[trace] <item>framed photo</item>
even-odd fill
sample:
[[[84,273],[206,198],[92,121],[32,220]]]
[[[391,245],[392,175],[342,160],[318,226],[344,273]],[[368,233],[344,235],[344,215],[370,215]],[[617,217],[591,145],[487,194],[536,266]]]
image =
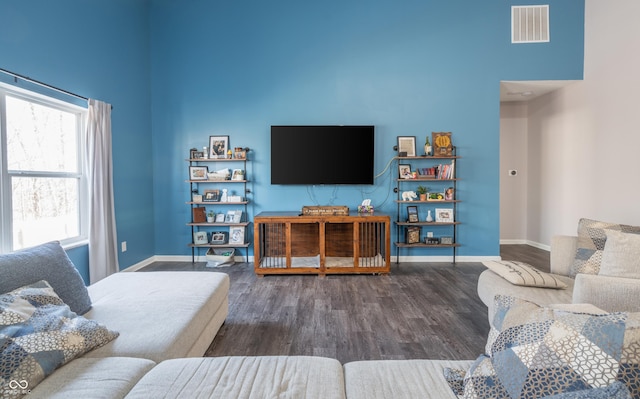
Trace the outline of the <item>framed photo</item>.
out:
[[[203,231],[198,231],[193,233],[193,238],[194,244],[199,245],[207,244],[208,243],[208,239],[207,232]]]
[[[417,206],[407,206],[408,222],[414,223],[419,221],[418,212]]]
[[[416,156],[416,140],[415,136],[398,136],[398,148],[399,156],[414,157]]]
[[[189,158],[192,159],[200,159],[204,157],[204,153],[200,151],[199,152],[197,148],[194,148],[190,149],[190,154]]]
[[[453,152],[453,147],[451,138],[452,132],[432,132],[433,154],[434,157],[447,157],[452,156]]]
[[[204,193],[202,200],[204,202],[219,202],[220,200],[220,190],[216,189],[212,189],[214,190],[205,190]]]
[[[193,194],[192,202],[199,203],[203,202],[203,196],[199,194]]]
[[[225,216],[225,223],[240,223],[242,219],[242,210],[228,210]]]
[[[234,157],[237,159],[246,159],[246,151],[244,148],[240,147],[235,147],[234,150]]]
[[[189,179],[192,180],[207,180],[208,167],[206,166],[189,166]]]
[[[229,244],[244,244],[245,240],[245,227],[243,226],[238,226],[234,227],[231,227],[229,231]]]
[[[216,214],[215,223],[224,223],[225,219],[225,214],[221,213],[217,213],[219,214]]]
[[[227,243],[227,235],[223,232],[213,232],[211,236],[211,244],[218,245],[222,245]]]
[[[420,241],[420,227],[415,226],[411,226],[406,228],[406,244],[412,244],[419,243]]]
[[[227,158],[227,152],[229,148],[229,136],[210,136],[209,145],[209,158]]]
[[[399,178],[404,179],[411,179],[413,178],[413,174],[411,170],[411,165],[407,164],[399,164],[398,167],[399,174]]]
[[[435,211],[436,217],[435,221],[438,223],[450,223],[454,222],[453,209],[447,208],[436,208]]]
[[[231,180],[237,180],[235,181],[241,180],[239,181],[244,180],[244,176],[245,176],[244,170],[240,169],[233,169]]]

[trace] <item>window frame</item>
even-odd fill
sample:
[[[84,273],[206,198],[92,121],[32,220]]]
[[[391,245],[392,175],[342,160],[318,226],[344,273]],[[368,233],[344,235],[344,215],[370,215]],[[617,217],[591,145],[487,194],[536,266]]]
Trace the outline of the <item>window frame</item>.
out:
[[[66,249],[88,244],[88,216],[89,202],[86,151],[86,121],[88,112],[87,108],[30,90],[24,89],[0,82],[0,253],[14,252],[13,235],[12,178],[18,177],[70,178],[78,179],[78,235],[73,237],[58,238],[62,246]],[[77,172],[63,172],[15,170],[8,170],[7,145],[6,100],[8,96],[35,103],[58,110],[71,113],[76,115],[77,153]]]

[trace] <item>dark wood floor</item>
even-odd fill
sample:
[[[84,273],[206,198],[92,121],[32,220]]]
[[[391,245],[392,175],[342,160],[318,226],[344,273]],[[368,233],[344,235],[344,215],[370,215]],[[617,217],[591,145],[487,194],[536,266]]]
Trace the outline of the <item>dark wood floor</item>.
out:
[[[477,296],[476,285],[478,276],[485,268],[479,263],[409,263],[393,264],[391,275],[346,275],[321,277],[301,275],[255,277],[252,264],[241,263],[225,268],[205,268],[204,263],[176,262],[155,262],[140,271],[172,270],[215,271],[228,273],[231,281],[229,296],[229,315],[207,352],[206,356],[247,355],[314,355],[335,358],[343,363],[356,360],[375,359],[474,359],[483,351],[489,326],[485,307]],[[521,260],[548,271],[548,252],[524,245],[501,246],[501,256],[506,260]]]

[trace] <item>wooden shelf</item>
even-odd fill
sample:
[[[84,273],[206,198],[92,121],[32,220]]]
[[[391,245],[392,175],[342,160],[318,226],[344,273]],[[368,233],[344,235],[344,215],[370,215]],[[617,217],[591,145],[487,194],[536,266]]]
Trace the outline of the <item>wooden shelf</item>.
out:
[[[394,222],[396,225],[401,226],[446,226],[457,225],[461,223],[459,222],[428,222],[424,221],[422,222]]]
[[[222,244],[188,244],[189,247],[196,248],[224,248],[228,247],[239,248],[245,248],[249,247],[250,243],[246,242],[248,243],[240,244],[228,244],[230,243]]]
[[[250,181],[246,180],[213,180],[204,179],[200,180],[187,180],[184,182],[191,183],[247,183]]]
[[[400,203],[413,204],[417,203],[418,204],[429,204],[448,203],[458,203],[462,201],[460,200],[431,200],[423,201],[415,200],[413,201],[395,200],[396,203]]]
[[[430,248],[451,248],[458,247],[461,245],[457,243],[451,244],[431,244],[421,243],[409,244],[397,242],[396,241],[395,246],[401,248],[411,248],[415,247]]]
[[[242,226],[247,226],[251,223],[247,222],[235,223],[213,223],[204,222],[200,223],[187,223],[188,226],[199,226],[203,227],[210,226],[219,226],[223,227]]]
[[[231,159],[227,158],[194,158],[192,159],[186,159],[187,162],[243,162],[248,161],[248,159],[232,158]]]
[[[204,205],[202,206],[209,205],[209,206],[216,205],[245,205],[249,203],[248,201],[234,202],[228,202],[214,201],[210,201],[208,202],[186,202],[186,204],[199,205]]]

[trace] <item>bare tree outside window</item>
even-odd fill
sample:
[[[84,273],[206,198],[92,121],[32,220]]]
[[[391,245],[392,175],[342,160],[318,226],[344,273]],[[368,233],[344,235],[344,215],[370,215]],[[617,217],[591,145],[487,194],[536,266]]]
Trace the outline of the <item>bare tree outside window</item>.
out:
[[[82,174],[78,156],[79,146],[79,130],[81,122],[81,114],[26,99],[6,95],[7,147],[8,174],[11,180],[11,207],[12,211],[11,226],[14,250],[53,240],[62,240],[80,235],[80,191]]]

